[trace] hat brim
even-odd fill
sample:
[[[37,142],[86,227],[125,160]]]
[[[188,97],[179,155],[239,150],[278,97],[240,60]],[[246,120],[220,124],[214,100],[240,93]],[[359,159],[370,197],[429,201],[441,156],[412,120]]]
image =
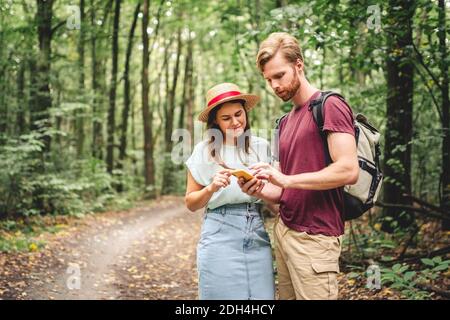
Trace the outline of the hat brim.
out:
[[[199,115],[197,119],[203,122],[207,122],[209,114],[214,108],[223,103],[235,100],[244,100],[245,104],[244,108],[245,108],[247,112],[254,108],[256,104],[261,100],[258,96],[250,94],[240,94],[242,95],[233,96],[222,99],[211,105],[206,107]]]

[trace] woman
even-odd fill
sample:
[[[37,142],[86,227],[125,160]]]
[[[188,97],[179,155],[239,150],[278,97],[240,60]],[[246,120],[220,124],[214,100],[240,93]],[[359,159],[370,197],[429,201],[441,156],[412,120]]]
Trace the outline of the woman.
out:
[[[197,249],[197,265],[199,277],[199,299],[274,299],[274,285],[272,255],[269,237],[265,229],[260,211],[261,205],[257,199],[242,192],[237,182],[237,178],[231,175],[231,169],[245,169],[251,164],[262,161],[270,163],[270,147],[266,140],[251,135],[247,112],[254,107],[259,100],[257,96],[249,94],[242,94],[236,84],[224,83],[215,86],[207,92],[207,107],[200,113],[199,120],[207,123],[207,133],[208,139],[196,145],[192,154],[186,162],[188,169],[186,194],[185,199],[187,206],[192,212],[206,207],[200,238]]]

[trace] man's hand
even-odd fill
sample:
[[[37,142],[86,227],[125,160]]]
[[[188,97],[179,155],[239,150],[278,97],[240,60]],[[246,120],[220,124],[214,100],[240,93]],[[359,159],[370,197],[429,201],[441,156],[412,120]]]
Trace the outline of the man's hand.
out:
[[[249,167],[253,171],[252,173],[256,178],[262,180],[266,180],[275,185],[284,189],[289,187],[290,181],[290,177],[282,173],[276,169],[272,166],[266,163],[258,163]]]
[[[245,182],[242,178],[237,181],[243,192],[251,196],[261,199],[267,203],[272,204],[278,204],[280,200],[283,189],[276,185],[267,182],[268,179],[261,179],[256,176],[256,170],[251,170],[251,172],[255,177],[249,181]],[[270,167],[275,171],[282,175],[276,168]]]
[[[238,184],[243,192],[251,196],[259,198],[262,198],[262,191],[265,185],[264,181],[260,180],[261,179],[254,178],[246,182],[243,178],[239,178],[241,179],[238,179]]]

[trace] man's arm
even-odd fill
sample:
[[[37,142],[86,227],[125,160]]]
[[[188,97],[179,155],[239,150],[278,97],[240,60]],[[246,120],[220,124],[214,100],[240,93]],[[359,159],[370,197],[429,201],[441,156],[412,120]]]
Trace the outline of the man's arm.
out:
[[[345,133],[339,133],[333,132],[328,134],[328,145],[331,158],[333,162],[325,168],[317,172],[306,173],[290,176],[287,183],[286,188],[290,188],[316,190],[325,190],[332,189],[357,182],[359,174],[359,169],[355,139],[352,135]]]
[[[294,175],[285,175],[268,164],[258,164],[252,167],[256,170],[255,176],[259,179],[266,179],[273,184],[285,189],[292,188],[296,189],[319,190],[329,190],[349,184],[353,184],[357,182],[359,173],[359,169],[355,139],[353,135],[346,133],[330,132],[327,139],[330,155],[333,162],[328,166],[320,171],[305,173]]]

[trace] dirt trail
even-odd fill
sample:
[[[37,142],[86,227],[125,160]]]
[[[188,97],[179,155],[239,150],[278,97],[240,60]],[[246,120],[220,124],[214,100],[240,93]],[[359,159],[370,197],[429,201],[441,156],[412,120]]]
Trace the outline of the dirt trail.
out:
[[[83,219],[81,227],[66,230],[51,240],[43,251],[38,254],[29,253],[22,257],[33,260],[32,268],[25,273],[23,279],[16,279],[15,284],[22,284],[23,290],[17,297],[13,293],[3,298],[44,299],[140,299],[151,298],[145,287],[149,286],[156,292],[164,292],[173,285],[173,279],[162,279],[157,269],[147,268],[160,259],[165,247],[163,236],[172,227],[184,229],[186,233],[181,240],[175,236],[170,238],[171,245],[179,249],[172,252],[176,259],[181,254],[195,255],[195,244],[198,234],[201,213],[189,213],[180,199],[169,199],[153,207],[139,206],[127,212],[107,213]],[[194,258],[190,257],[189,273],[188,278],[194,281],[184,292],[191,292],[188,298],[196,299],[195,267]],[[170,260],[170,252],[166,252],[159,267],[163,267],[162,262]],[[188,246],[184,246],[186,237],[192,239]],[[138,285],[140,280],[145,281],[143,288]]]
[[[171,299],[197,299],[196,247],[200,233],[202,218],[202,212],[190,213],[185,207],[182,199],[170,197],[151,203],[142,203],[135,208],[127,211],[90,215],[80,219],[69,219],[62,231],[55,234],[43,234],[40,240],[45,241],[46,245],[36,252],[8,253],[0,253],[0,299]],[[344,272],[338,276],[339,281],[340,299],[400,299],[399,294],[387,288],[377,291],[366,290],[364,281],[350,280]],[[274,218],[266,219],[266,225],[272,239]]]

